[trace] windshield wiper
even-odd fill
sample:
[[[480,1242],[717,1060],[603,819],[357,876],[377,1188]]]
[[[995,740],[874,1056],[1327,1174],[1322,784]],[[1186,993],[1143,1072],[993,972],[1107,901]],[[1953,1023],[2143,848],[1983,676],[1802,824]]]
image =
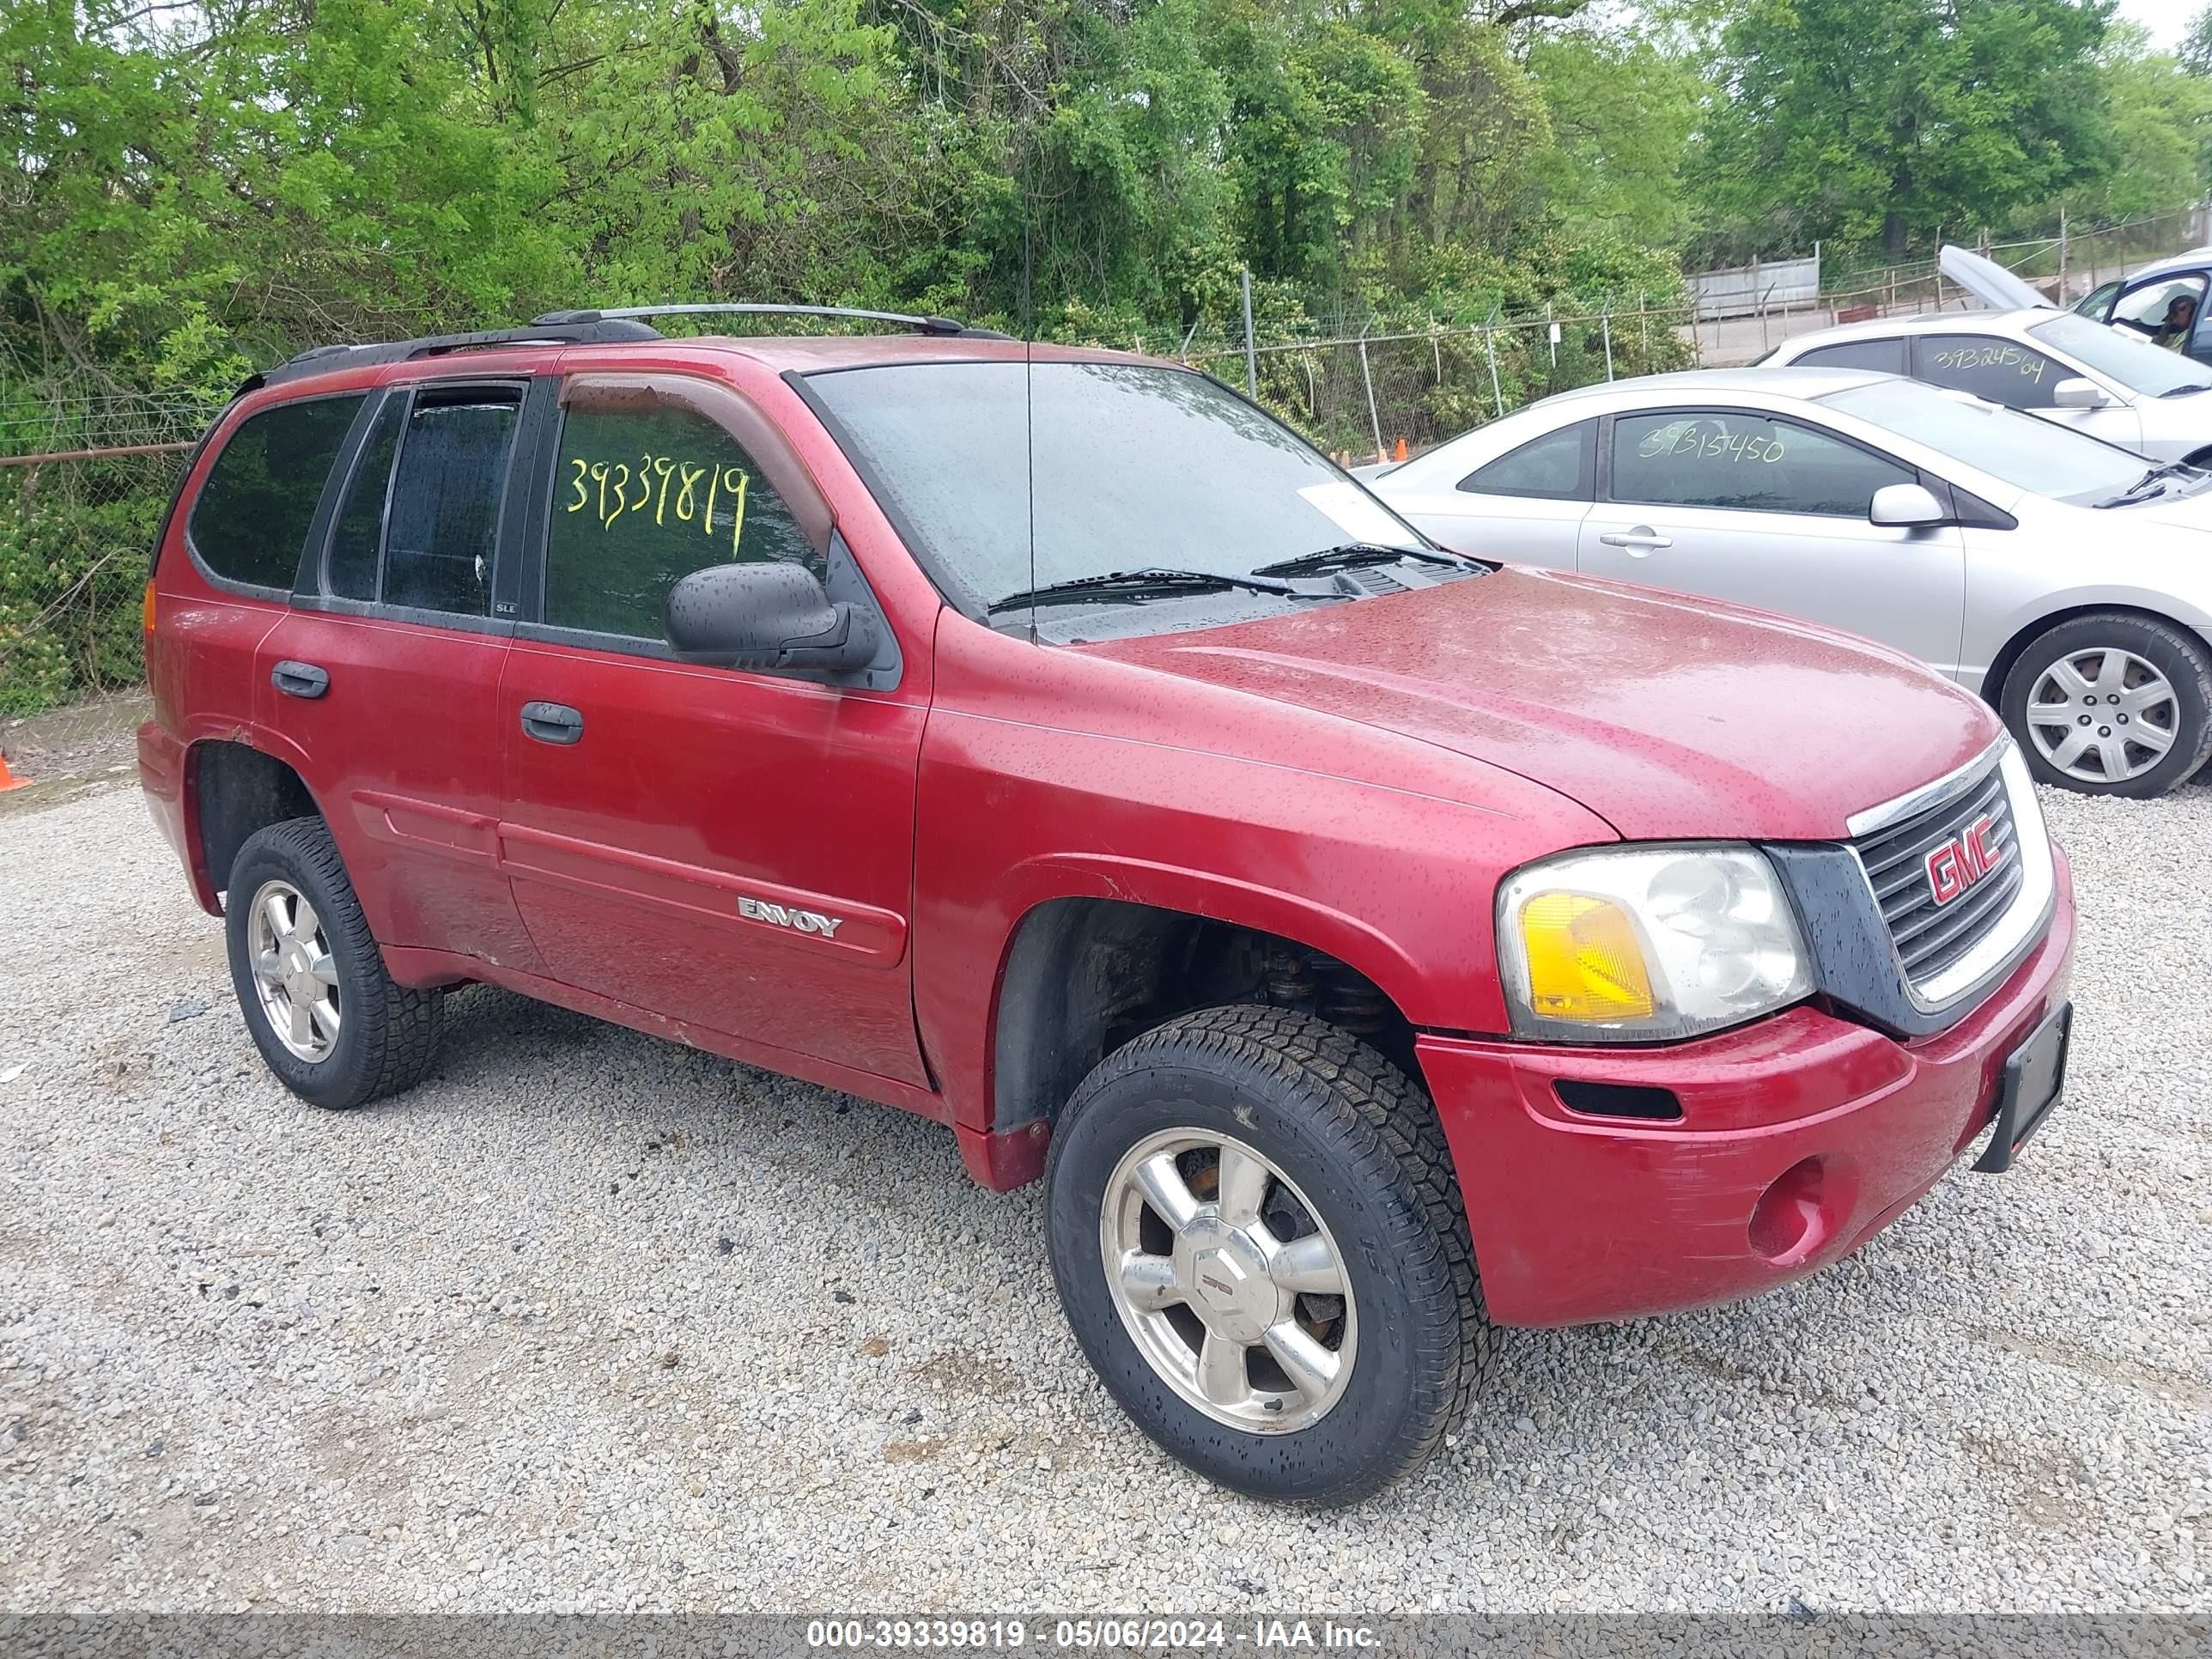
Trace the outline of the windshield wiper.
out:
[[[1478,562],[1461,556],[1436,550],[1362,541],[1342,544],[1256,568],[1252,574],[1258,576],[1288,576],[1316,574],[1410,559],[1461,568],[1480,568]]]
[[[2115,495],[2095,504],[2100,508],[2110,508],[2156,497],[2164,493],[2163,485],[2166,479],[2186,475],[2197,477],[2199,470],[2185,462],[2176,461],[2151,468],[2125,489]]]
[[[2212,391],[2212,382],[2203,383],[2186,384],[2172,388],[2158,395],[2166,399]]]
[[[1223,592],[1238,588],[1283,597],[1302,599],[1341,598],[1334,592],[1312,592],[1296,588],[1287,582],[1269,580],[1255,576],[1155,567],[1145,567],[1060,581],[1010,594],[989,604],[988,615],[1034,605],[1085,602],[1095,599],[1134,601],[1152,598]]]

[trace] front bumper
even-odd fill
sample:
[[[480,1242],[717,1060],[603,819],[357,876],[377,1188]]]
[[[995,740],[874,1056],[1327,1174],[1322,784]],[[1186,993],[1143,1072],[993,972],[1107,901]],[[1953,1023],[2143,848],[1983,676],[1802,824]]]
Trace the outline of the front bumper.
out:
[[[1556,1325],[1626,1318],[1737,1299],[1786,1283],[1850,1253],[1930,1188],[1990,1126],[2003,1062],[2063,998],[2075,937],[2070,875],[2055,848],[2057,890],[2049,930],[2030,954],[1971,1014],[1937,1035],[1906,1043],[1807,1006],[1737,1030],[1662,1048],[1577,1048],[1423,1036],[1416,1048],[1457,1166],[1489,1314],[1500,1324]],[[1568,1109],[1555,1086],[1562,1079],[1670,1091],[1681,1105],[1680,1119],[1659,1121],[1595,1115]]]

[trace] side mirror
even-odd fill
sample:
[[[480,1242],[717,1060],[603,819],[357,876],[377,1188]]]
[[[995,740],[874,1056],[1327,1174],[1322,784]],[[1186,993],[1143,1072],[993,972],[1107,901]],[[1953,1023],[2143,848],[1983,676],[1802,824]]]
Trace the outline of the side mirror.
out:
[[[2057,382],[2052,391],[2054,406],[2063,409],[2094,410],[2109,406],[2115,400],[2103,388],[2087,378],[2073,377]]]
[[[1885,486],[1874,492],[1868,518],[1873,525],[1881,527],[1908,528],[1932,527],[1950,522],[1951,515],[1933,493],[1924,486],[1917,483]]]
[[[777,562],[726,563],[696,571],[678,580],[668,594],[664,631],[672,648],[686,659],[726,666],[757,670],[814,670],[835,672],[856,671],[870,663],[876,649],[869,623],[848,603],[830,601],[820,580],[803,566]]]

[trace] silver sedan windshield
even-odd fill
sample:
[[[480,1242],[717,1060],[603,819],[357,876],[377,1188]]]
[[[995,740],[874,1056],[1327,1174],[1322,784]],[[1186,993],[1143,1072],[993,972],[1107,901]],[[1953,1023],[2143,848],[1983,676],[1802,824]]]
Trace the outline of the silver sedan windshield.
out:
[[[2212,370],[2188,357],[2071,313],[2061,313],[2028,328],[2028,333],[2046,345],[2061,351],[2136,392],[2160,398],[2212,390]]]
[[[2144,475],[2142,456],[2068,428],[1978,399],[1904,380],[1887,379],[1828,395],[1819,400],[1828,407],[1905,436],[2026,491],[2075,503],[2103,501],[2125,491]]]

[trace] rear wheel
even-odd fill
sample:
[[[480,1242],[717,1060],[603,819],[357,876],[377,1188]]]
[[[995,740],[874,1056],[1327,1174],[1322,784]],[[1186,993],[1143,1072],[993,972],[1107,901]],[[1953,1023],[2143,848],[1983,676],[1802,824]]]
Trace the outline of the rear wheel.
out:
[[[1165,1449],[1211,1479],[1255,1496],[1327,1504],[1357,1501],[1422,1462],[1463,1413],[1494,1335],[1482,1315],[1467,1226],[1448,1153],[1427,1099],[1382,1055],[1325,1022],[1280,1009],[1237,1006],[1187,1015],[1144,1035],[1106,1059],[1079,1086],[1056,1129],[1048,1174],[1050,1253],[1060,1296],[1077,1337],[1116,1401]]]
[[[226,930],[234,985],[254,1042],[271,1071],[295,1093],[319,1106],[346,1109],[411,1086],[427,1074],[435,1057],[442,993],[401,988],[391,980],[334,844],[320,818],[300,818],[266,827],[247,839],[233,865],[226,899]]]
[[[2169,623],[2126,612],[2100,612],[2070,618],[2031,641],[2007,674],[2000,707],[2037,780],[2085,793],[2143,798],[2162,794],[2193,775],[2212,752],[2212,656],[2203,641]]]

